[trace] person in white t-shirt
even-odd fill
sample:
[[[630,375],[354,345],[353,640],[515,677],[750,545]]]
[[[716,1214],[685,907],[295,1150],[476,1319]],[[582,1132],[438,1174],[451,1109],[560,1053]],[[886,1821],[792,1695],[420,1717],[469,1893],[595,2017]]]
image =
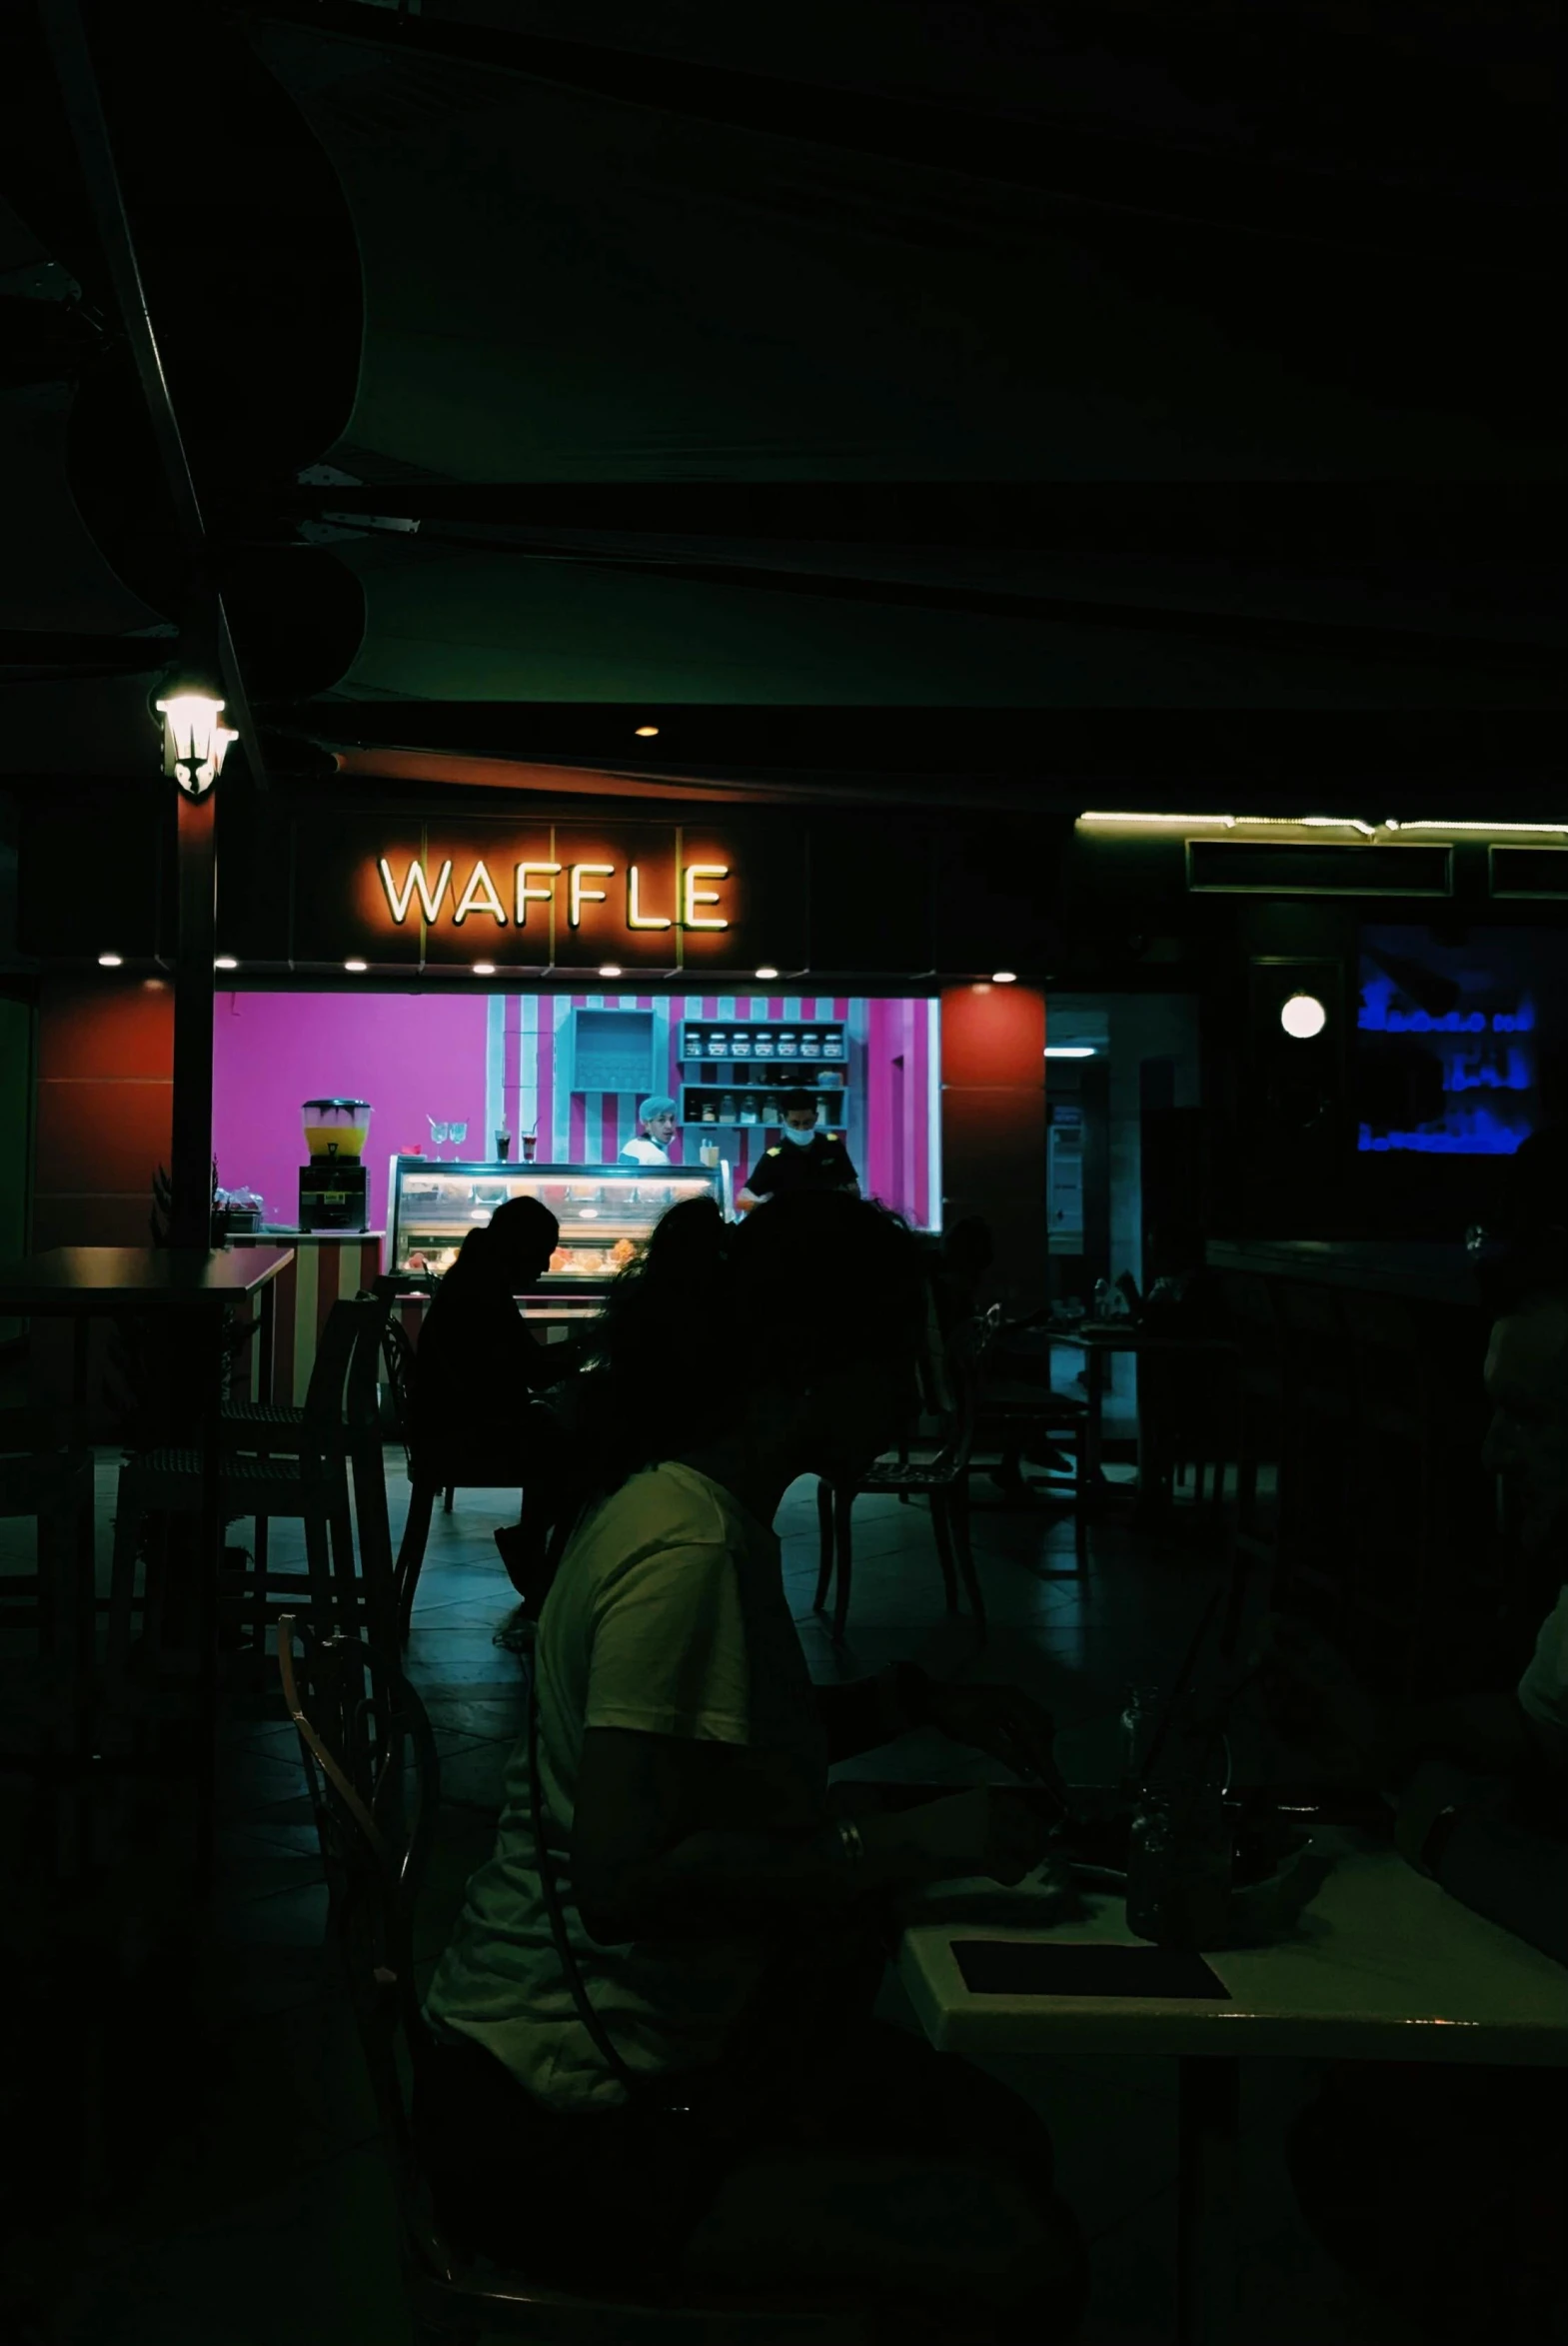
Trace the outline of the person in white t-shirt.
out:
[[[416,2124],[437,2204],[476,2246],[539,2277],[755,2291],[786,2274],[890,2308],[909,2341],[1068,2337],[1085,2297],[1086,2261],[1074,2223],[1054,2194],[1049,2137],[1029,2106],[987,2076],[870,2016],[898,1899],[933,1881],[978,1876],[1016,1883],[1041,1860],[1051,1825],[1037,1797],[980,1787],[890,1813],[830,1798],[829,1765],[924,1725],[1049,1773],[1050,1720],[1016,1689],[938,1684],[908,1663],[861,1682],[812,1685],[785,1591],[774,1513],[798,1475],[853,1480],[897,1431],[927,1323],[923,1261],[911,1235],[877,1207],[835,1194],[802,1194],[731,1231],[707,1199],[676,1207],[611,1292],[585,1443],[593,1486],[541,1615],[536,1653],[539,1798],[571,1964],[562,1962],[540,1868],[528,1738],[512,1759],[494,1856],[476,1875],[426,2001],[432,2040],[417,2075]],[[654,2091],[692,2105],[676,2117],[648,2108]]]
[[[634,1163],[658,1167],[669,1166],[670,1150],[678,1125],[677,1105],[673,1098],[657,1096],[642,1101],[638,1111],[639,1135],[627,1143],[622,1152],[623,1159]]]

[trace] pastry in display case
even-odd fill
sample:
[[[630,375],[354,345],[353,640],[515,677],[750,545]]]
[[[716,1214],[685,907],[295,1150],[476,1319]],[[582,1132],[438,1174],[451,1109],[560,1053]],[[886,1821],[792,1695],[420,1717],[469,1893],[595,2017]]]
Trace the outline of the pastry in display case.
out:
[[[668,1207],[696,1196],[712,1196],[729,1218],[732,1211],[729,1166],[579,1167],[536,1164],[443,1164],[413,1156],[393,1159],[388,1182],[391,1211],[389,1270],[413,1278],[441,1276],[452,1265],[468,1232],[487,1223],[499,1205],[512,1197],[534,1196],[556,1215],[561,1239],[540,1290],[576,1292],[601,1288],[632,1258]]]

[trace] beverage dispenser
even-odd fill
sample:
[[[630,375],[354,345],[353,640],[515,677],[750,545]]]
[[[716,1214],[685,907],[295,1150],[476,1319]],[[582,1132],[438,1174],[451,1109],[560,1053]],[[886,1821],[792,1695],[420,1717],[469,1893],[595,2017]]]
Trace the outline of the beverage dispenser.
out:
[[[368,1172],[363,1160],[373,1110],[367,1101],[344,1098],[324,1098],[303,1103],[302,1116],[308,1163],[301,1169],[299,1224],[303,1230],[364,1230],[369,1222]]]

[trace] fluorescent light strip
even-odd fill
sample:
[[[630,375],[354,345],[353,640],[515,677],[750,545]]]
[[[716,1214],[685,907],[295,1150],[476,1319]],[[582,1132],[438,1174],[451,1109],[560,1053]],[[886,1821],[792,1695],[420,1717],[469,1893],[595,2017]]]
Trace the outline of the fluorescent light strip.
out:
[[[1052,1046],[1046,1045],[1043,1056],[1048,1059],[1081,1060],[1097,1055],[1097,1046]]]
[[[1517,823],[1468,820],[1404,822],[1390,818],[1376,824],[1355,818],[1252,816],[1085,812],[1076,819],[1080,824],[1179,827],[1306,829],[1349,830],[1371,840],[1381,833],[1450,835],[1460,833],[1496,837],[1568,837],[1568,823]]]
[[[1490,823],[1470,821],[1446,822],[1433,821],[1399,822],[1389,819],[1385,828],[1405,833],[1422,832],[1445,834],[1459,832],[1484,834],[1494,836],[1568,836],[1568,824],[1534,823]]]

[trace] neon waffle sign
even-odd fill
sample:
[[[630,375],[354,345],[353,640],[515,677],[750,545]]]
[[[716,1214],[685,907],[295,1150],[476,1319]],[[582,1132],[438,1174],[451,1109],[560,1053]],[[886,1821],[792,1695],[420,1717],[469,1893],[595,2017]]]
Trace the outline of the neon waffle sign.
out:
[[[645,874],[636,863],[536,861],[492,864],[485,859],[380,858],[377,866],[380,886],[393,923],[400,930],[417,923],[463,929],[472,922],[525,932],[551,927],[562,915],[573,933],[599,922],[639,934],[728,932],[727,887],[733,876],[729,866],[716,863],[679,864],[658,878]]]

